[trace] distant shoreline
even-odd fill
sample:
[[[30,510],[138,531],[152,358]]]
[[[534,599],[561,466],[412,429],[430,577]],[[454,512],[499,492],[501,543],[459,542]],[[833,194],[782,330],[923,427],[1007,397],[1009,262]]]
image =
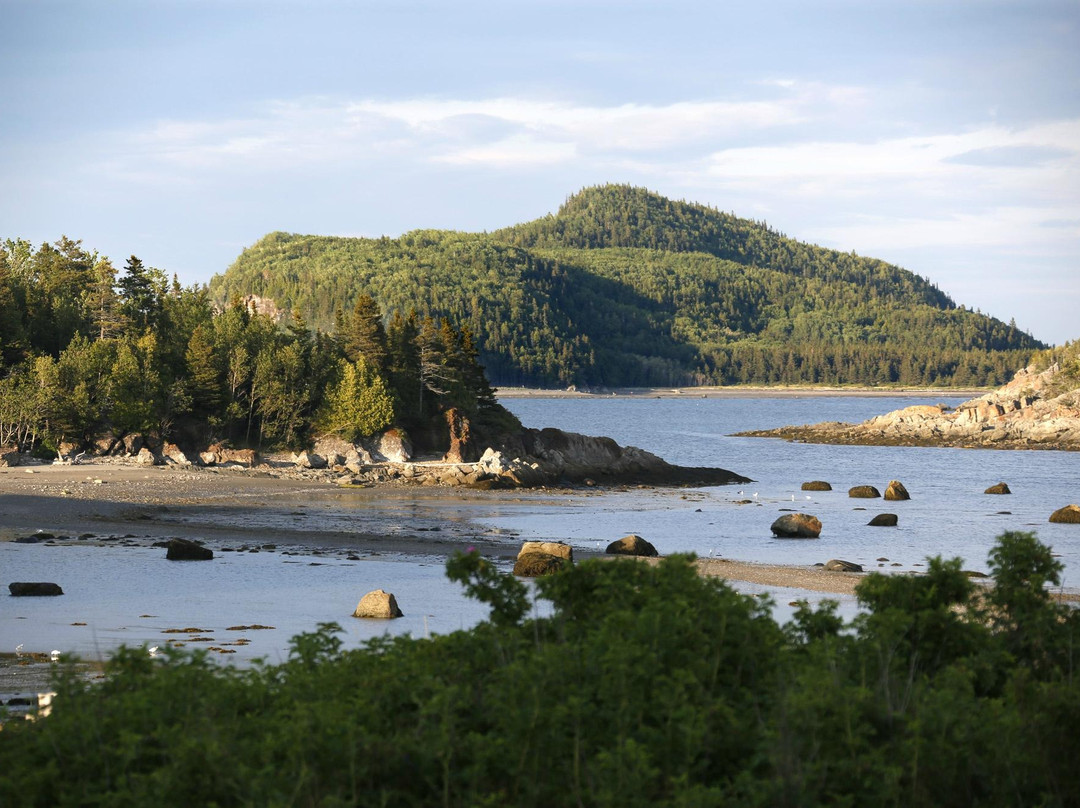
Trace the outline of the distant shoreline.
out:
[[[620,397],[629,398],[790,398],[813,397],[926,397],[931,396],[954,397],[967,399],[985,394],[991,388],[934,388],[902,387],[896,388],[874,387],[727,386],[723,387],[645,388],[619,388],[601,391],[579,391],[571,388],[563,389],[551,389],[516,387],[496,387],[496,394],[499,399],[599,399]]]

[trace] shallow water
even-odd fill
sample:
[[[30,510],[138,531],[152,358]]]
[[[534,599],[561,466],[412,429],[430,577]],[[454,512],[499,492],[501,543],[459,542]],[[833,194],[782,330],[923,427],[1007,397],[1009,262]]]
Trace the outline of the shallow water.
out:
[[[282,552],[219,553],[213,562],[167,562],[160,548],[57,546],[0,543],[0,582],[39,580],[60,582],[66,595],[55,598],[0,598],[0,651],[10,652],[21,642],[27,651],[59,650],[98,660],[120,644],[164,645],[170,628],[204,627],[213,641],[186,647],[220,647],[237,652],[219,659],[242,662],[261,656],[274,663],[287,657],[290,638],[323,622],[339,622],[347,648],[386,632],[421,636],[469,627],[486,616],[486,608],[464,597],[459,586],[447,581],[438,556],[407,557],[371,554],[359,562],[343,558],[356,533],[370,529],[421,536],[432,542],[476,536],[502,543],[511,556],[522,539],[550,537],[593,551],[630,532],[645,536],[664,554],[685,551],[751,561],[809,564],[839,557],[884,571],[919,569],[927,555],[961,556],[969,568],[983,569],[995,536],[1005,530],[1035,530],[1066,564],[1065,585],[1080,589],[1080,526],[1048,524],[1052,510],[1080,499],[1080,453],[809,445],[729,436],[733,431],[829,420],[857,421],[903,406],[948,400],[936,395],[928,398],[513,399],[506,404],[527,424],[609,436],[681,464],[724,467],[755,479],[753,484],[702,489],[631,489],[617,491],[499,492],[456,499],[421,489],[362,489],[290,509],[276,504],[257,515],[243,511],[244,523],[289,524],[298,529],[332,531],[342,537],[320,555],[286,555]],[[776,540],[768,527],[785,508],[817,514],[825,526],[819,540]],[[394,592],[406,616],[394,621],[361,621],[350,616],[362,594],[378,587]],[[870,483],[883,491],[890,479],[901,479],[913,497],[908,503],[848,499],[848,487]],[[794,598],[820,599],[832,596],[739,584],[741,592],[775,594],[778,620],[788,619]],[[871,528],[865,524],[879,511],[899,514],[898,528]],[[807,496],[799,490],[801,481],[827,479],[836,490]],[[211,509],[200,517],[209,524],[227,524],[234,516],[226,509]],[[983,489],[1003,479],[1014,490],[1011,496],[984,496]],[[257,623],[275,627],[264,631],[228,631],[230,627]],[[842,598],[844,615],[855,613],[854,600]],[[242,637],[252,641],[246,646],[224,645]],[[443,530],[417,534],[439,523]]]

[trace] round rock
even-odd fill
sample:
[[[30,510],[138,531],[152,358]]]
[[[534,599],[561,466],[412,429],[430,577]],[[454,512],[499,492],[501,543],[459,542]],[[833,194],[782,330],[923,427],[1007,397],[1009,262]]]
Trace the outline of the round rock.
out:
[[[377,589],[364,595],[358,604],[353,614],[354,617],[365,618],[388,619],[402,617],[403,614],[398,605],[394,595],[381,589]]]
[[[878,498],[881,496],[880,492],[876,487],[869,485],[861,485],[850,488],[847,495],[852,498]]]
[[[1007,495],[1012,493],[1008,485],[1004,482],[1000,482],[991,486],[984,491],[984,494],[993,495]]]
[[[186,539],[176,538],[168,541],[166,559],[171,560],[211,560],[214,556],[212,550],[197,543]]]
[[[803,482],[801,486],[801,490],[806,491],[832,491],[832,487],[831,484],[825,481],[809,481],[807,482]]]
[[[818,538],[822,529],[822,525],[819,519],[812,515],[801,513],[790,513],[782,516],[775,520],[771,526],[771,530],[778,538]]]
[[[659,555],[656,549],[650,542],[635,534],[631,534],[613,542],[606,549],[606,554],[610,554],[651,557],[656,557]]]

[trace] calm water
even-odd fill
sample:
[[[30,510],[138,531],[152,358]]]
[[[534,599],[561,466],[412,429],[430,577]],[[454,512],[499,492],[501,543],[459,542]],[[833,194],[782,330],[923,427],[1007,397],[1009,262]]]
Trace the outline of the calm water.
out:
[[[735,431],[823,421],[861,421],[878,414],[918,403],[959,403],[937,395],[931,399],[858,397],[747,399],[659,399],[513,400],[507,404],[527,426],[547,425],[588,434],[607,434],[619,442],[637,445],[680,465],[724,467],[756,480],[751,484],[704,489],[691,494],[667,491],[614,494],[550,512],[523,513],[498,520],[498,525],[519,530],[524,537],[545,536],[584,544],[613,539],[632,531],[648,538],[663,553],[690,551],[745,560],[803,564],[842,558],[871,566],[898,563],[911,570],[928,556],[962,557],[969,568],[984,569],[993,538],[1006,530],[1035,530],[1042,541],[1050,544],[1066,566],[1066,586],[1080,588],[1080,527],[1047,523],[1050,513],[1066,504],[1080,502],[1080,453],[811,445],[769,439],[728,437]],[[813,513],[824,522],[820,540],[773,540],[768,527],[784,508]],[[849,499],[845,492],[854,485],[870,484],[883,491],[893,478],[904,483],[913,498],[906,502]],[[881,511],[899,515],[898,528],[871,528],[865,523]],[[828,480],[835,491],[809,494],[800,491],[802,481]],[[993,497],[982,492],[996,482],[1007,481],[1013,495]],[[740,499],[754,499],[753,505],[733,505]]]
[[[1080,589],[1080,526],[1048,524],[1052,510],[1080,499],[1080,453],[802,445],[773,440],[728,437],[735,431],[829,420],[858,421],[902,406],[950,400],[936,395],[931,398],[684,398],[512,399],[505,403],[529,426],[551,426],[637,445],[678,464],[728,468],[756,481],[747,485],[689,490],[582,491],[556,498],[547,493],[498,495],[476,501],[452,502],[404,492],[390,498],[368,489],[329,508],[309,508],[307,518],[319,529],[360,529],[366,518],[387,517],[405,533],[419,520],[445,519],[444,534],[503,536],[510,555],[524,538],[560,539],[593,550],[631,532],[645,536],[664,554],[687,551],[742,560],[806,564],[841,558],[886,571],[918,569],[928,555],[961,556],[968,568],[983,569],[994,537],[1005,530],[1034,530],[1066,563],[1066,586]],[[238,651],[222,660],[284,659],[289,638],[322,622],[340,622],[348,647],[383,632],[444,633],[476,623],[487,610],[464,598],[458,586],[446,581],[438,559],[387,557],[348,561],[340,557],[285,556],[279,553],[219,554],[213,563],[187,565],[163,561],[161,550],[107,547],[57,547],[0,543],[0,585],[15,580],[59,581],[67,594],[60,598],[0,598],[0,651],[57,649],[99,659],[120,644],[164,645],[166,628],[203,627],[214,645]],[[353,620],[350,613],[364,592],[380,587],[395,593],[407,617],[390,622]],[[768,527],[785,508],[818,515],[825,527],[819,540],[776,540]],[[883,490],[891,479],[903,481],[913,497],[908,503],[848,499],[847,488],[869,483]],[[865,524],[879,511],[898,514],[899,528],[871,528]],[[803,494],[799,485],[814,478],[831,482],[834,492]],[[788,600],[806,593],[776,590],[779,620],[789,615]],[[1002,480],[1015,492],[1010,496],[986,496],[983,489]],[[269,631],[228,631],[233,625],[274,625]],[[222,646],[241,637],[252,640],[248,646]],[[764,591],[746,584],[742,591]]]

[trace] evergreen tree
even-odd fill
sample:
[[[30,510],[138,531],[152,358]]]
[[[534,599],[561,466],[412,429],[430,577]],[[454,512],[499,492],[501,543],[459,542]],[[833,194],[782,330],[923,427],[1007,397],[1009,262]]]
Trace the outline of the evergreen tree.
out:
[[[340,378],[330,389],[318,420],[322,430],[351,442],[376,433],[391,425],[395,417],[392,392],[382,376],[374,366],[362,356],[354,361],[341,360],[339,367]]]
[[[358,298],[351,316],[344,322],[343,345],[346,356],[351,362],[356,362],[361,356],[372,366],[382,372],[387,367],[388,353],[387,336],[382,320],[382,314],[375,300],[369,294],[361,294]]]

